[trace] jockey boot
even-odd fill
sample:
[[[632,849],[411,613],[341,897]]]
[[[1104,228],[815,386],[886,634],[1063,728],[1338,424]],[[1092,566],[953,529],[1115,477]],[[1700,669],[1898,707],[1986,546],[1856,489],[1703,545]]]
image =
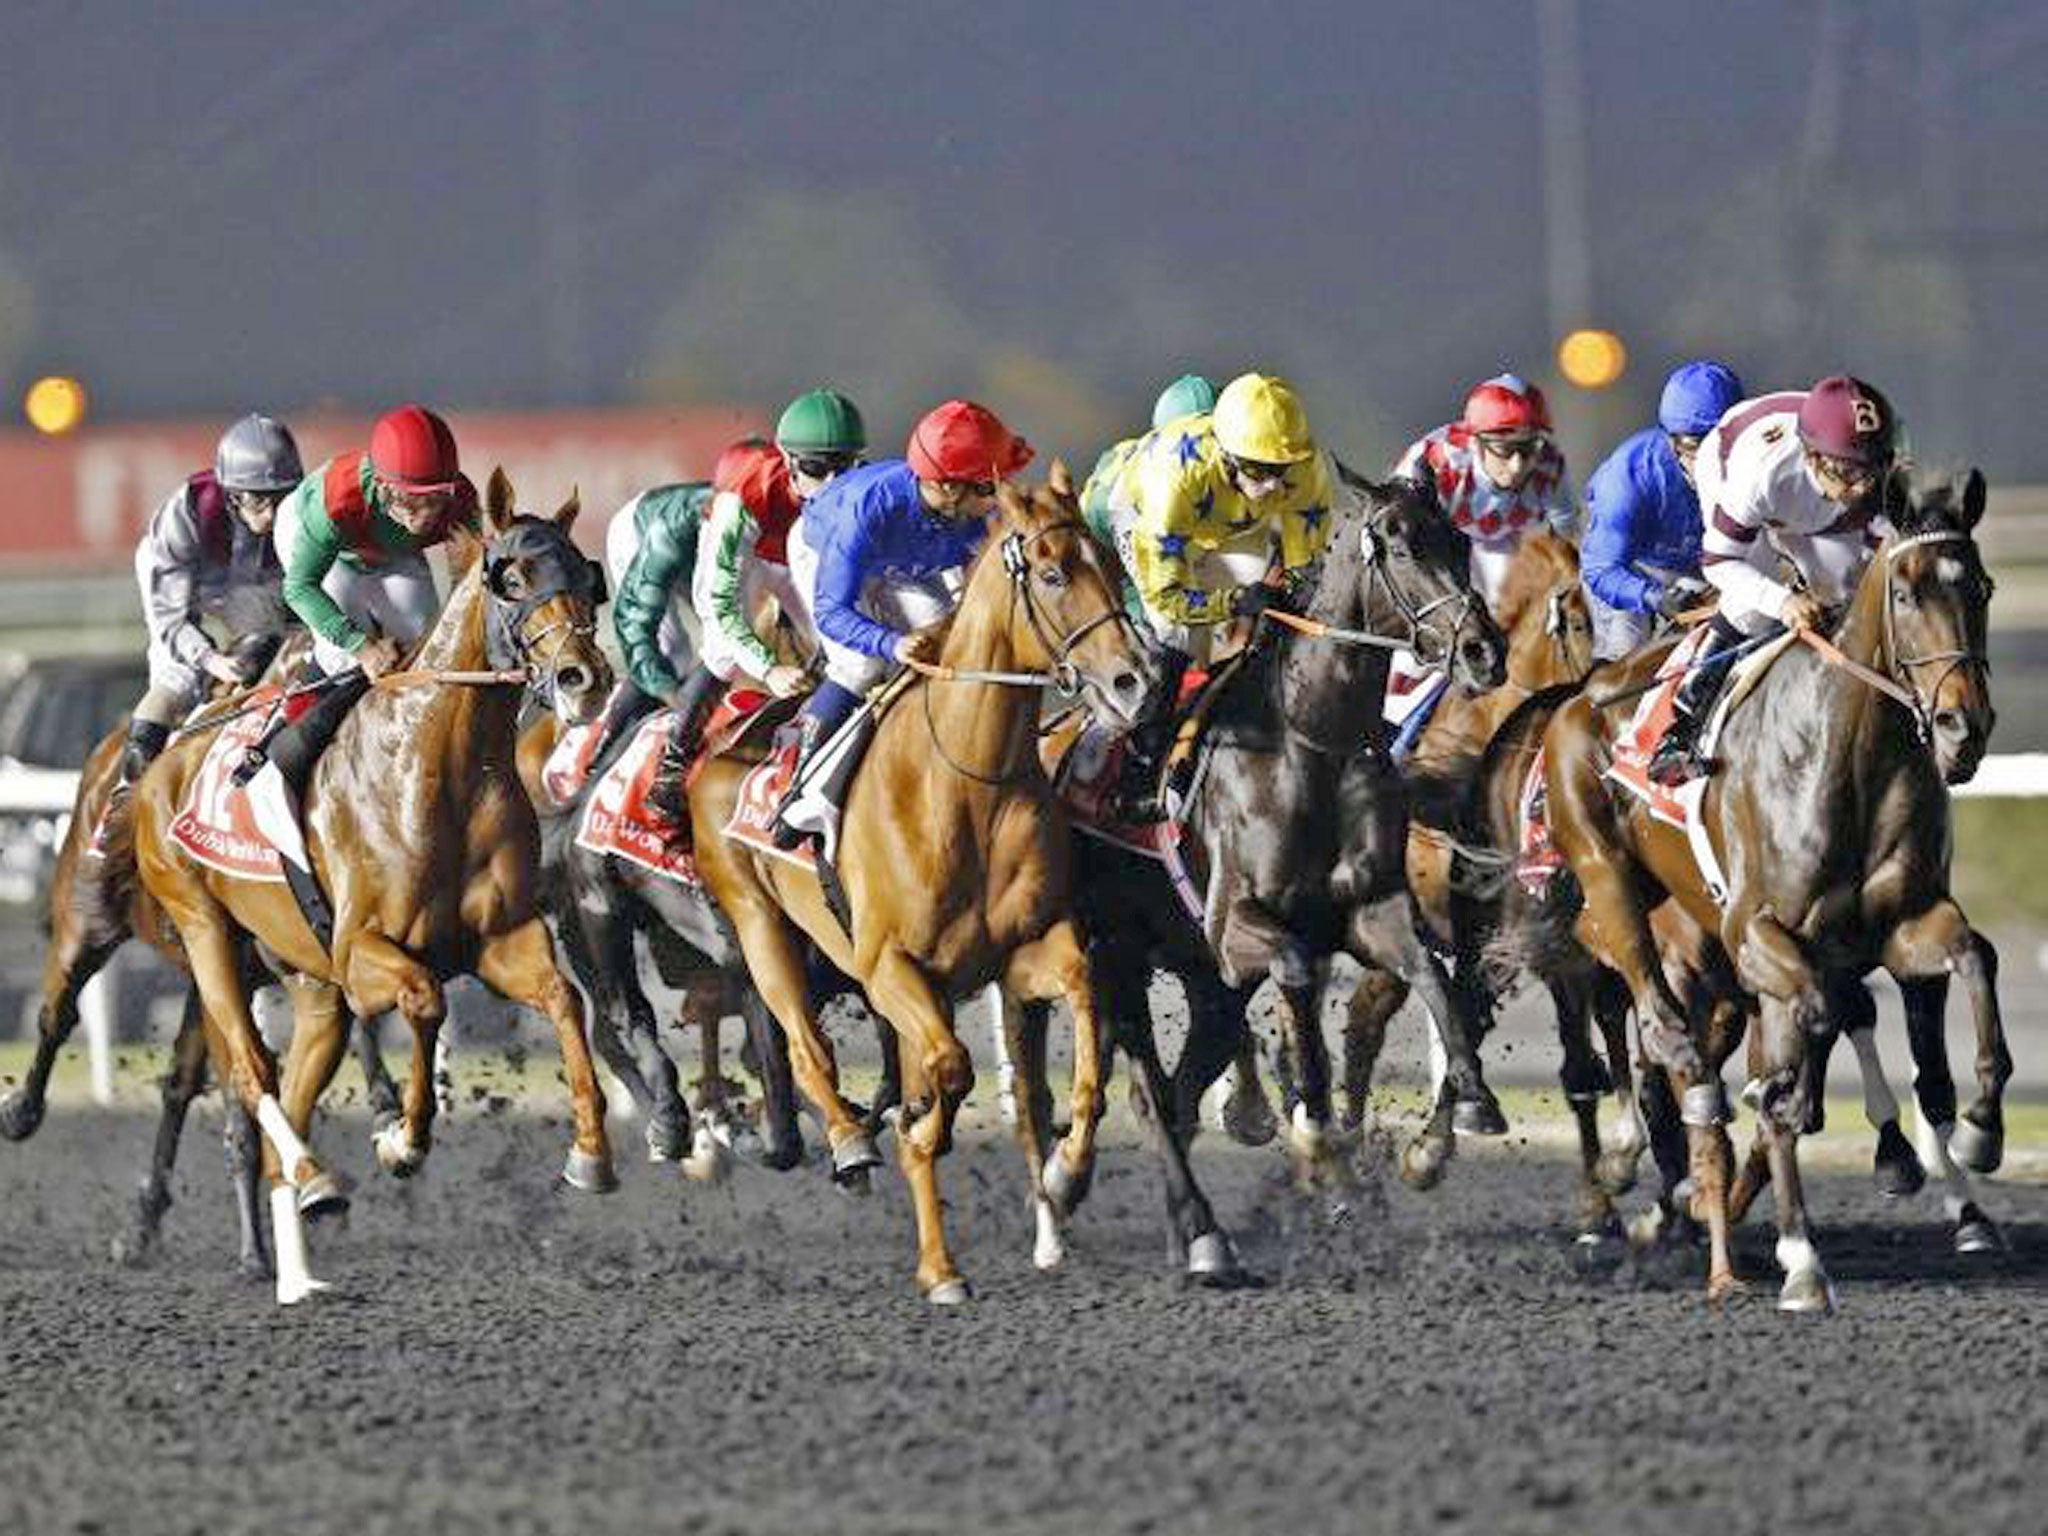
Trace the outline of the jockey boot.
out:
[[[137,717],[131,720],[119,764],[118,775],[103,807],[88,849],[91,855],[104,856],[111,829],[126,807],[134,786],[168,742],[171,728],[161,723]]]
[[[688,816],[685,794],[687,772],[702,746],[702,731],[722,680],[702,663],[693,668],[680,686],[674,705],[674,715],[654,780],[646,798],[647,805],[678,830],[686,825]]]
[[[1155,708],[1128,734],[1125,759],[1111,806],[1112,814],[1127,825],[1140,825],[1163,819],[1170,809],[1165,801],[1186,785],[1168,786],[1168,793],[1161,795],[1160,765],[1170,749],[1175,732],[1180,685],[1191,658],[1185,653],[1169,647],[1159,651],[1160,678],[1154,690]]]
[[[358,671],[335,682],[310,708],[276,734],[269,747],[265,764],[246,782],[245,792],[255,822],[279,853],[309,877],[312,873],[300,823],[302,797],[316,763],[351,708],[369,689],[371,679]]]
[[[1718,613],[1714,618],[1700,654],[1717,659],[1694,665],[1679,687],[1675,702],[1676,717],[1646,766],[1651,781],[1673,789],[1692,778],[1709,773],[1712,765],[1702,756],[1701,737],[1736,658],[1726,653],[1743,642],[1743,633]]]
[[[771,831],[771,839],[777,848],[794,850],[808,834],[805,830],[790,825],[785,818],[800,795],[806,769],[832,731],[818,716],[803,714],[798,717],[799,742],[795,764],[787,787],[776,809]]]

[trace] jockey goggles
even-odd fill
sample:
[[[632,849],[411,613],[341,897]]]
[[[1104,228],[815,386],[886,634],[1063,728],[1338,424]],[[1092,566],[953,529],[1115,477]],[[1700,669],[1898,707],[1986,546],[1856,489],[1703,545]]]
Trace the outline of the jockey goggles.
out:
[[[793,454],[791,460],[793,469],[807,478],[814,480],[830,479],[856,466],[862,457],[856,450],[839,453]]]
[[[1482,450],[1503,463],[1536,458],[1542,451],[1545,441],[1541,435],[1531,434],[1503,435],[1479,434],[1477,440]]]
[[[1291,466],[1240,458],[1226,453],[1224,457],[1228,467],[1234,475],[1246,481],[1262,484],[1270,484],[1284,480]]]

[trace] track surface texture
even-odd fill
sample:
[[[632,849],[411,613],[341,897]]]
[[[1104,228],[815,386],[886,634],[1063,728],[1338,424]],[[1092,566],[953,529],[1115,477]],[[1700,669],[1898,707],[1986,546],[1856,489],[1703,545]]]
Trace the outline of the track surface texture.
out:
[[[1063,1273],[1035,1273],[1018,1156],[1006,1138],[976,1132],[945,1167],[959,1254],[979,1293],[968,1308],[937,1313],[912,1292],[909,1202],[892,1167],[865,1201],[836,1192],[815,1165],[781,1176],[746,1167],[714,1188],[632,1161],[633,1128],[618,1134],[625,1189],[602,1200],[555,1189],[566,1131],[534,1117],[458,1115],[414,1184],[372,1177],[361,1121],[327,1119],[318,1139],[337,1164],[364,1179],[348,1228],[315,1230],[315,1267],[338,1291],[288,1313],[230,1270],[232,1239],[213,1112],[193,1116],[165,1253],[146,1271],[109,1262],[149,1138],[143,1116],[71,1110],[27,1146],[0,1149],[0,1532],[684,1531],[794,1533],[1525,1531],[1646,1533],[2040,1531],[2048,1401],[2048,1190],[2006,1186],[1991,1194],[2015,1251],[1997,1261],[1957,1259],[1932,1204],[1888,1205],[1843,1173],[1814,1179],[1813,1205],[1843,1308],[1832,1320],[1779,1316],[1766,1226],[1752,1219],[1740,1255],[1756,1291],[1724,1313],[1701,1300],[1698,1263],[1588,1265],[1564,1237],[1571,1190],[1563,1162],[1512,1150],[1462,1158],[1433,1195],[1390,1187],[1334,1229],[1286,1192],[1278,1156],[1202,1139],[1199,1167],[1263,1289],[1221,1294],[1184,1289],[1165,1268],[1158,1176],[1127,1128],[1112,1137]]]

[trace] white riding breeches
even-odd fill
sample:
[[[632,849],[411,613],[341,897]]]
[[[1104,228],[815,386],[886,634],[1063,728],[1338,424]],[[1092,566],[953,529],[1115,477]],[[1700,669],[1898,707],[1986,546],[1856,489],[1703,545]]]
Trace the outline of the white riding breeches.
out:
[[[877,622],[906,634],[936,622],[955,609],[964,574],[952,571],[923,577],[884,573],[870,578],[863,586],[858,605],[861,611]],[[826,676],[850,691],[860,695],[884,680],[893,668],[893,661],[843,647],[821,631],[817,637],[826,661]],[[789,569],[806,614],[813,614],[818,555],[803,535],[800,524],[789,533]]]
[[[814,650],[817,642],[808,602],[808,594],[801,590],[790,566],[748,554],[740,567],[742,611],[756,634],[767,635],[771,598],[801,645]],[[713,589],[718,562],[703,551],[693,575],[691,599],[703,636],[702,661],[720,680],[729,681],[736,675],[749,672],[753,664],[726,635],[718,620]],[[776,649],[771,635],[770,650]]]

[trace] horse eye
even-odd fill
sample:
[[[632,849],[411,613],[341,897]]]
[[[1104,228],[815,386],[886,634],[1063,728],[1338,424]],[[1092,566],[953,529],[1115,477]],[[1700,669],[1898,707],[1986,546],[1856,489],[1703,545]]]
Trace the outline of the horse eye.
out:
[[[1059,566],[1042,566],[1038,573],[1041,583],[1050,588],[1060,588],[1067,585],[1066,573]]]

